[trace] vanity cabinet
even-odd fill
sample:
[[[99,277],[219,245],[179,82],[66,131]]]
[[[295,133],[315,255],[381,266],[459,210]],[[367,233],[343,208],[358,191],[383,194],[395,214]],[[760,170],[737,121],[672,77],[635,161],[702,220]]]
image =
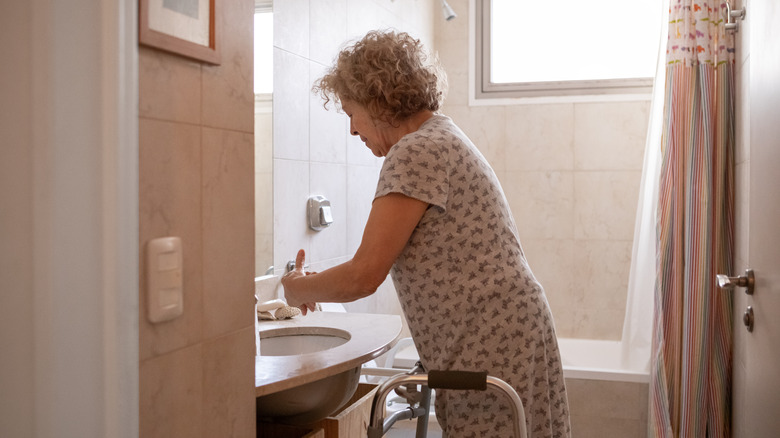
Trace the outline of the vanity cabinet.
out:
[[[370,419],[371,409],[374,396],[377,390],[377,385],[371,384],[360,383],[357,389],[349,402],[337,412],[315,424],[315,428],[319,427],[323,429],[325,433],[324,438],[346,438],[363,437],[367,436],[367,432]]]
[[[374,395],[377,390],[377,385],[360,383],[353,396],[345,405],[334,414],[311,425],[303,427],[286,425],[278,423],[272,423],[257,421],[257,438],[359,438],[366,437],[370,419],[371,407]]]

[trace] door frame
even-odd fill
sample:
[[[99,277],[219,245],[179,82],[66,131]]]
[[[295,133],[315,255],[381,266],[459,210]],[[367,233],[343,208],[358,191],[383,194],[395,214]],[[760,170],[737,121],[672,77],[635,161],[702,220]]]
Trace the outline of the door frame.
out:
[[[136,438],[139,430],[138,296],[139,292],[138,149],[138,88],[137,1],[79,0],[72,2],[33,0],[27,4],[31,31],[31,73],[32,177],[32,275],[33,335],[33,380],[31,416],[36,437],[69,435]]]

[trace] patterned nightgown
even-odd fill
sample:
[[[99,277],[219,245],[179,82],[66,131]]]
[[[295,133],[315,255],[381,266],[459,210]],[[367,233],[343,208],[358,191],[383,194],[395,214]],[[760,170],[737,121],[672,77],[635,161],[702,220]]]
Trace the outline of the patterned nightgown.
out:
[[[569,415],[563,372],[552,318],[543,289],[532,274],[522,251],[515,224],[497,178],[488,163],[468,138],[447,116],[435,115],[424,123],[419,130],[403,137],[387,154],[380,176],[376,198],[395,191],[431,204],[392,269],[391,274],[423,365],[429,370],[487,371],[489,375],[501,378],[514,387],[523,401],[529,437],[570,437]],[[501,393],[493,392],[437,390],[435,413],[447,437],[512,437],[510,410]]]

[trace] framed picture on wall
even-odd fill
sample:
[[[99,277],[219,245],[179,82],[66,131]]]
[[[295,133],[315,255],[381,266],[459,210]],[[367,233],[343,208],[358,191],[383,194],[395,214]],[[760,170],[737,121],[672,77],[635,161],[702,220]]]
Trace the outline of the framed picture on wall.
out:
[[[220,31],[219,20],[215,19],[219,11],[219,0],[139,0],[139,43],[215,65],[220,64]]]

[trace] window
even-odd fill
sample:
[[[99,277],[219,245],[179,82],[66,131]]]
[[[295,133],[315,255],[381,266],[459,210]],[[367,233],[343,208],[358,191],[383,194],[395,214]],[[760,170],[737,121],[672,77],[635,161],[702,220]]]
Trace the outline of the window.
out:
[[[273,12],[269,2],[256,2],[254,18],[254,94],[271,94],[273,89]]]
[[[657,0],[604,0],[595,3],[578,0],[476,0],[476,98],[561,96],[615,94],[646,94],[650,92],[655,74],[661,30],[661,3]]]

